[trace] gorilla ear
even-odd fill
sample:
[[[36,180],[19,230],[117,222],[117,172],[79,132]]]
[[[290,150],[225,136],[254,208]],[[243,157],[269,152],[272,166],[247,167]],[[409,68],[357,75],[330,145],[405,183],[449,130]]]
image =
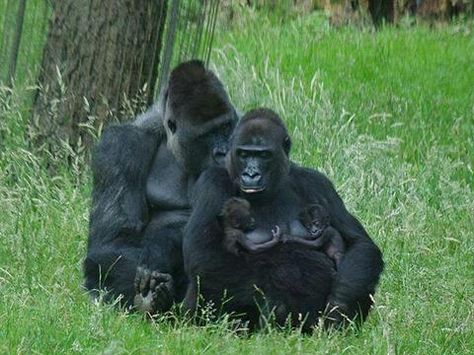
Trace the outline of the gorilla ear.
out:
[[[286,136],[283,143],[283,148],[287,156],[289,156],[289,153],[291,149],[291,140],[289,136]]]
[[[171,133],[171,134],[175,134],[177,129],[177,125],[175,121],[174,120],[168,119],[167,124],[168,128]]]

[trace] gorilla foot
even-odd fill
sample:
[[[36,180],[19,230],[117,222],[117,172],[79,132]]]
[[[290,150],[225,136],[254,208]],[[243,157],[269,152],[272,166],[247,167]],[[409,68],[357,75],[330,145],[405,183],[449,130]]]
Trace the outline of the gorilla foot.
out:
[[[158,312],[165,312],[171,308],[173,301],[173,280],[170,274],[165,273],[161,273],[157,271],[151,271],[142,267],[138,267],[135,279],[135,288],[136,294],[134,300],[134,308],[139,312],[146,314],[152,315]]]
[[[323,324],[326,329],[340,329],[351,322],[350,318],[345,314],[348,314],[348,307],[343,304],[330,302],[326,307],[326,311],[325,311]]]

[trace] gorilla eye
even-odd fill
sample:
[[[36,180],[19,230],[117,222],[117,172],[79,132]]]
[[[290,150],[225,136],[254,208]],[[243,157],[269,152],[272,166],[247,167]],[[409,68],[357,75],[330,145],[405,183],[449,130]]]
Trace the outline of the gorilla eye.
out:
[[[167,123],[167,125],[172,134],[174,134],[176,132],[177,128],[176,123],[174,121],[170,120],[168,120]]]
[[[272,153],[269,151],[262,151],[260,154],[261,158],[266,159],[270,159],[272,157]]]
[[[232,130],[232,125],[231,123],[227,123],[225,124],[221,127],[221,131],[226,135],[230,134]]]
[[[246,150],[240,149],[237,150],[237,155],[241,158],[246,158],[250,155],[249,154]]]

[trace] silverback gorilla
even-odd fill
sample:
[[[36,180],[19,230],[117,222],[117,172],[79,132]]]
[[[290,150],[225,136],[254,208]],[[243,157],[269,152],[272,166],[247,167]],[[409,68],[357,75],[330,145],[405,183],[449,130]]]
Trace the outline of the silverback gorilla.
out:
[[[227,157],[227,168],[217,167],[207,169],[196,182],[191,200],[193,211],[184,232],[183,250],[185,269],[190,281],[184,303],[187,308],[194,312],[198,301],[198,294],[221,310],[240,314],[253,325],[257,324],[262,312],[272,311],[278,324],[283,324],[290,315],[292,325],[298,325],[303,316],[303,329],[309,330],[317,321],[321,313],[327,311],[327,326],[339,326],[345,323],[345,319],[364,320],[372,303],[370,296],[374,292],[383,268],[382,254],[357,219],[348,212],[332,184],[325,176],[317,171],[299,166],[289,160],[291,142],[284,124],[277,114],[267,109],[258,109],[249,112],[239,122],[233,134],[230,150]],[[250,203],[252,219],[252,228],[269,231],[279,225],[282,234],[291,233],[291,226],[300,219],[299,215],[307,206],[318,204],[328,213],[328,220],[332,228],[339,232],[345,244],[345,252],[336,269],[333,261],[325,252],[299,243],[278,243],[262,253],[232,253],[224,241],[224,231],[218,217],[224,205],[232,197],[244,198]],[[274,237],[274,233],[267,233],[268,237],[259,242],[266,243]]]
[[[109,127],[104,133],[93,154],[92,164],[93,178],[93,194],[87,255],[84,262],[85,286],[95,297],[99,290],[106,290],[105,299],[111,301],[121,296],[121,305],[133,306],[140,311],[152,313],[169,309],[172,303],[183,299],[187,283],[183,268],[182,249],[182,232],[190,213],[188,194],[200,172],[223,161],[226,152],[228,139],[238,118],[220,81],[198,61],[189,61],[178,66],[172,71],[166,90],[159,103],[131,123]]]

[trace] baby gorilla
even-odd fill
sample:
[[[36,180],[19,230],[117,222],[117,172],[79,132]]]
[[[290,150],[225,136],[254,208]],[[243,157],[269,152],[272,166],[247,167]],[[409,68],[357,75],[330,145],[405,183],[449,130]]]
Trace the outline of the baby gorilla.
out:
[[[289,233],[282,234],[278,225],[271,233],[271,237],[267,232],[255,228],[255,221],[251,214],[250,208],[250,204],[247,200],[233,197],[226,201],[223,208],[222,213],[219,217],[219,221],[224,231],[224,237],[223,242],[225,249],[234,254],[239,255],[241,251],[247,251],[253,254],[259,253],[267,250],[279,243],[294,242],[318,249],[322,249],[335,263],[337,269],[345,251],[345,245],[341,236],[338,231],[329,225],[330,220],[329,215],[320,204],[311,204],[301,212],[299,216],[299,221],[292,222],[289,228]],[[301,225],[306,229],[303,233]]]
[[[255,221],[251,214],[250,207],[250,203],[244,199],[233,197],[225,202],[221,215],[218,216],[219,223],[224,230],[224,237],[223,241],[225,249],[238,256],[243,249],[253,254],[267,250],[271,248],[281,241],[281,235],[278,226],[270,234],[260,229],[256,229]]]
[[[309,236],[303,236],[303,237],[291,235],[282,241],[293,241],[313,247],[318,248],[322,248],[329,257],[334,260],[337,269],[338,268],[346,249],[344,241],[341,235],[334,227],[330,226],[330,217],[326,210],[320,204],[311,204],[299,214],[300,221],[309,233]]]

